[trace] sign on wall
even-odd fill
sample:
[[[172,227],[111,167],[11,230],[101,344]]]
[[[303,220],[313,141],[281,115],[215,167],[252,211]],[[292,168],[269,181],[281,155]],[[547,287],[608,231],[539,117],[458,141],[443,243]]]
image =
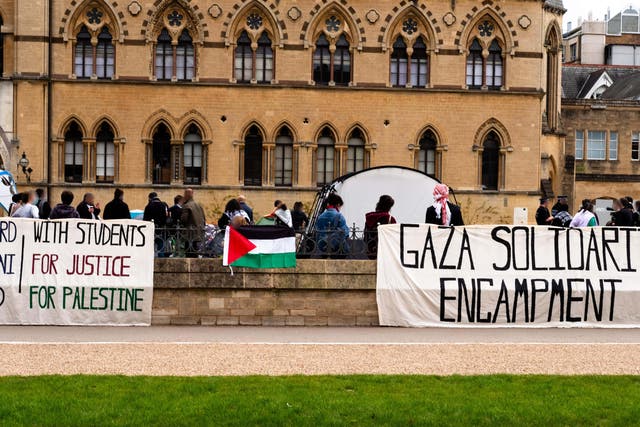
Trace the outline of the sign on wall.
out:
[[[0,219],[0,324],[35,325],[150,325],[153,289],[154,251],[154,227],[152,223],[139,221],[96,221],[74,220],[46,221],[27,219]]]
[[[507,327],[639,327],[640,322],[640,229],[611,227],[574,229],[527,226],[487,226],[450,228],[425,225],[396,224],[379,227],[377,296],[380,325],[414,327],[498,326]]]

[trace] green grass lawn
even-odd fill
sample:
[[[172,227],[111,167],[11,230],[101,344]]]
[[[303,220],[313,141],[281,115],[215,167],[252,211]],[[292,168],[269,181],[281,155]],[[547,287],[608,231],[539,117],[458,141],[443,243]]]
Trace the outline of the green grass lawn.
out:
[[[227,425],[231,426],[272,425],[302,426],[351,425],[357,426],[380,425],[404,426],[409,425],[528,425],[535,426],[564,425],[568,426],[597,425],[623,426],[640,424],[640,377],[564,377],[528,376],[440,377],[397,376],[186,378],[84,376],[16,377],[0,378],[0,426],[23,425],[130,425],[134,426],[155,425],[167,426]]]

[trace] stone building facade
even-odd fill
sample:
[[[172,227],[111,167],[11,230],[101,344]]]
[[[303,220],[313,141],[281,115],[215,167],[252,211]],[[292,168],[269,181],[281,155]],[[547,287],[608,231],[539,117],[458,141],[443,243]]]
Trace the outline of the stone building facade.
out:
[[[143,208],[149,191],[156,191],[168,202],[186,186],[197,187],[197,199],[205,206],[209,221],[214,221],[228,198],[243,192],[259,212],[266,213],[274,198],[311,203],[319,186],[343,174],[378,165],[399,165],[423,170],[453,187],[470,222],[510,222],[514,206],[535,207],[542,183],[559,191],[564,147],[559,123],[562,1],[554,0],[439,0],[435,1],[289,0],[0,0],[2,51],[0,158],[25,187],[25,175],[15,167],[23,151],[30,160],[32,186],[48,186],[52,200],[64,189],[96,193],[99,200],[108,201],[115,185],[123,188],[130,207]]]

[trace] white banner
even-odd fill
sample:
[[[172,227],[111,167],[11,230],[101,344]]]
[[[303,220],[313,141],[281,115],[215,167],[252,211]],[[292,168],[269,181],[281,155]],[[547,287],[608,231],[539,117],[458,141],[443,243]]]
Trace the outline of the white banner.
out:
[[[380,226],[377,281],[377,298],[380,324],[388,326],[421,327],[639,327],[640,322],[640,229],[607,227],[574,229],[528,226],[487,226],[450,228],[425,225],[396,224]]]
[[[0,218],[0,324],[35,325],[150,325],[153,293],[154,250],[154,223],[128,220],[120,221],[102,221],[68,220],[51,221]]]

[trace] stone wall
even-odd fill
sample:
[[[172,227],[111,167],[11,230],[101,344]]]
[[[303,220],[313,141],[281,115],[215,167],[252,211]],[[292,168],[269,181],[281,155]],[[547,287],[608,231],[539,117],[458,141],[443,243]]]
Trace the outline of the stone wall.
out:
[[[374,261],[300,260],[296,269],[266,270],[234,269],[234,275],[216,259],[155,259],[153,315],[152,324],[157,325],[204,325],[303,326],[369,326],[378,324],[378,317],[375,292],[376,266]]]

